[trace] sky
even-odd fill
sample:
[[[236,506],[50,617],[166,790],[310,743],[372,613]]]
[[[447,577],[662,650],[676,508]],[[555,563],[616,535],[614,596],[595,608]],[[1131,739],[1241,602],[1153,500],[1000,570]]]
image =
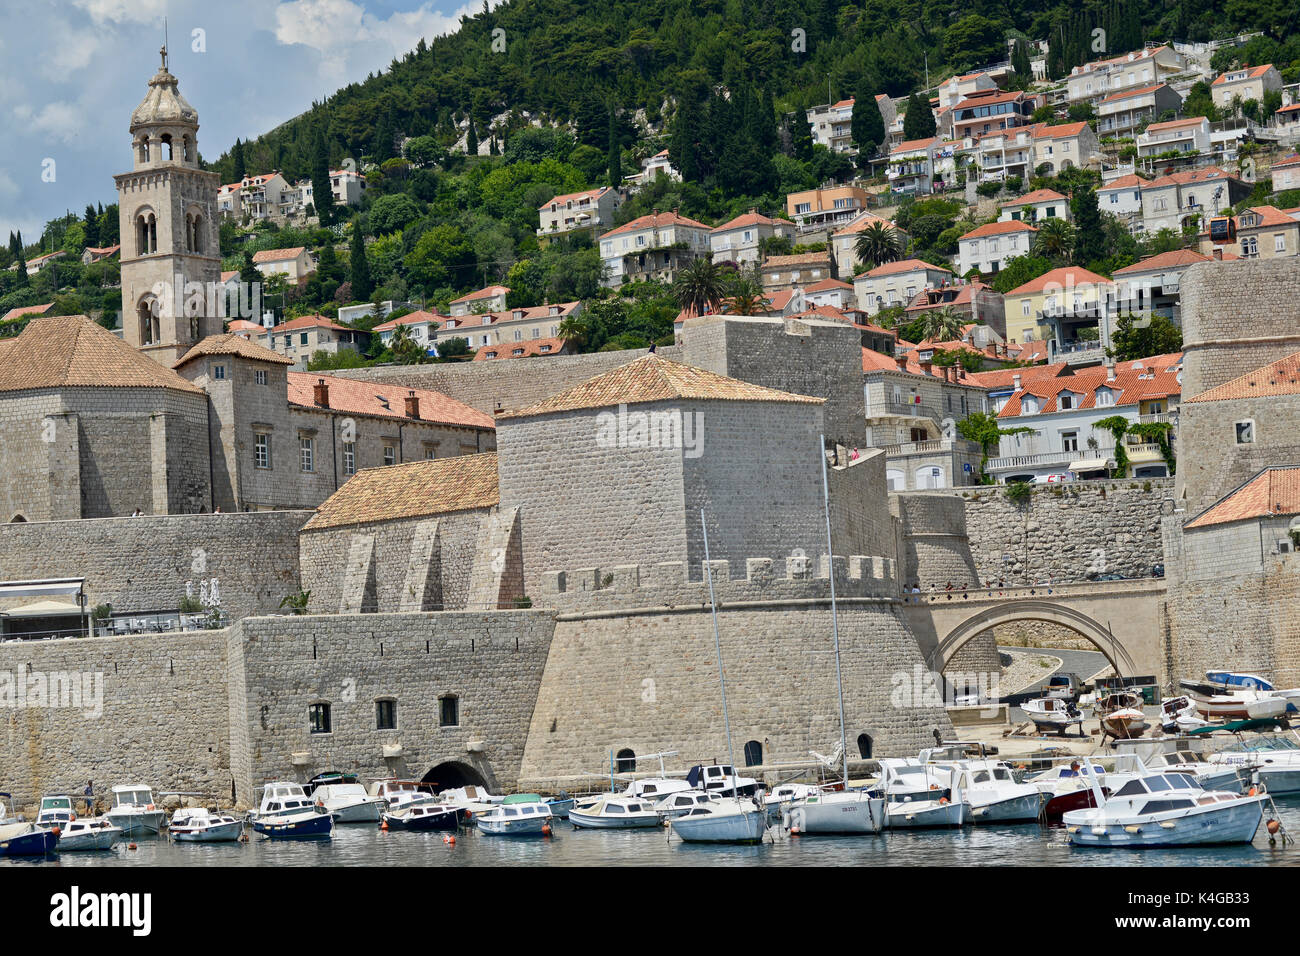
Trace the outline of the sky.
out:
[[[88,202],[108,204],[117,199],[112,176],[131,169],[129,118],[158,67],[166,17],[170,71],[178,77],[180,93],[199,111],[199,152],[214,160],[238,138],[250,139],[301,113],[342,86],[384,69],[419,41],[456,31],[461,16],[482,11],[482,0],[36,0],[0,0],[0,241],[19,228],[26,243],[36,242],[46,222],[70,210],[80,215]]]

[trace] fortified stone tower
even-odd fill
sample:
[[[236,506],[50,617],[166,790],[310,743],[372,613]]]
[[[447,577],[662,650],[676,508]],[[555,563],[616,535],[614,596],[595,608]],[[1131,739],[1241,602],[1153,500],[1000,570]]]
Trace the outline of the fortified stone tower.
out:
[[[169,367],[203,337],[222,332],[222,322],[215,304],[220,268],[216,204],[219,176],[200,168],[197,143],[198,113],[178,92],[177,79],[168,71],[166,47],[160,50],[163,64],[149,82],[148,94],[132,115],[130,125],[134,160],[133,171],[115,176],[119,196],[122,298],[124,340]]]

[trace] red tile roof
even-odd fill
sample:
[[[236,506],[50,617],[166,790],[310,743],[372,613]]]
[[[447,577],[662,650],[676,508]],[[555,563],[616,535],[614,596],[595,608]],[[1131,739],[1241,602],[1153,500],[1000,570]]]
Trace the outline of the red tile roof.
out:
[[[337,412],[406,420],[404,399],[413,391],[419,402],[419,421],[493,430],[494,424],[491,416],[439,392],[422,389],[410,389],[405,386],[348,379],[308,372],[292,372],[288,375],[288,399],[291,404],[308,408],[322,408],[315,403],[314,387],[321,378],[328,385],[328,408]]]
[[[1160,83],[1149,86],[1115,93],[1102,99],[1101,103],[1115,102],[1129,98],[1152,93],[1164,87],[1168,84]]]
[[[278,325],[267,331],[271,334],[296,331],[311,328],[325,328],[342,331],[352,331],[325,316],[315,314],[298,317]]]
[[[12,308],[8,311],[0,318],[0,322],[8,322],[25,315],[43,315],[53,306],[53,302],[47,304]]]
[[[283,261],[295,259],[305,251],[305,247],[290,247],[292,248],[276,249],[259,251],[252,256],[254,264]]]
[[[1159,131],[1184,127],[1199,126],[1208,122],[1207,118],[1202,116],[1198,116],[1152,124],[1147,127],[1147,132]]]
[[[1216,166],[1203,167],[1205,168],[1183,171],[1158,178],[1145,184],[1142,188],[1146,189],[1167,187],[1173,185],[1184,185],[1200,182],[1231,178],[1226,171]]]
[[[1020,220],[1011,220],[1009,221],[998,221],[982,225],[971,231],[959,237],[961,241],[989,236],[994,236],[1020,232],[1036,233],[1038,229]]]
[[[541,338],[492,346],[481,347],[474,355],[474,361],[481,361],[562,354],[567,344],[562,338]]]
[[[793,227],[795,223],[779,218],[775,219],[755,211],[751,211],[736,217],[729,221],[712,229],[711,233],[716,234],[736,229],[759,225],[766,225],[770,226],[781,225]]]
[[[1246,79],[1253,79],[1261,77],[1269,70],[1273,68],[1273,64],[1265,64],[1260,66],[1245,68],[1246,75],[1231,82],[1239,82]],[[1211,85],[1222,85],[1228,82],[1227,76],[1234,75],[1242,72],[1242,70],[1231,70],[1220,75],[1213,80]]]
[[[1248,398],[1259,396],[1272,396],[1300,394],[1300,351],[1256,369],[1185,400],[1187,404]]]
[[[1063,200],[1068,198],[1052,189],[1038,189],[1002,204],[1003,209],[1044,202]]]
[[[1130,174],[1122,176],[1099,188],[1098,192],[1114,189],[1127,189],[1135,186],[1140,187],[1147,185],[1148,181],[1134,174]]]
[[[803,288],[804,294],[814,294],[838,289],[842,291],[853,291],[852,285],[833,278],[826,278],[812,285]]]
[[[1088,124],[1084,122],[1077,122],[1051,126],[1044,124],[1036,124],[1033,133],[1034,138],[1062,138],[1078,136]]]
[[[510,288],[500,285],[491,285],[464,295],[452,300],[449,304],[455,304],[504,295],[510,292]]]
[[[1067,289],[1097,285],[1110,285],[1113,281],[1081,267],[1070,266],[1054,269],[1006,293],[1006,298],[1017,296],[1031,295],[1043,292],[1049,286],[1056,286]]]
[[[570,201],[579,202],[585,198],[596,202],[605,193],[610,191],[610,187],[605,186],[599,188],[567,194],[558,195],[538,207],[538,211],[548,211],[552,205],[562,206]]]
[[[1154,270],[1184,267],[1200,262],[1210,261],[1210,258],[1190,249],[1179,249],[1147,257],[1132,265],[1116,270],[1114,276],[1141,273]]]
[[[1183,528],[1192,529],[1257,518],[1300,514],[1300,466],[1270,466],[1257,474],[1241,486],[1186,524]]]
[[[372,332],[378,332],[389,331],[401,325],[416,325],[424,323],[431,323],[441,326],[449,317],[423,310],[419,310],[374,326]]]
[[[1074,409],[1134,405],[1145,400],[1166,399],[1181,393],[1177,372],[1181,356],[1156,356],[1151,358],[1116,364],[1114,380],[1108,378],[1108,371],[1103,365],[1072,370],[1068,368],[1054,375],[1042,374],[1027,378],[1022,375],[1022,387],[1013,393],[999,413],[1000,418],[1019,417],[1022,413],[1022,400],[1027,394],[1042,399],[1037,415],[1059,411],[1058,395],[1068,392],[1080,397]],[[1100,407],[1096,400],[1096,391],[1105,387],[1115,393],[1113,403]]]
[[[653,228],[666,228],[672,226],[681,226],[709,231],[710,227],[698,221],[680,215],[674,212],[664,212],[639,217],[604,234],[601,238],[632,233]]]
[[[873,278],[919,271],[934,271],[952,274],[950,269],[914,258],[901,260],[881,264],[861,275]]]

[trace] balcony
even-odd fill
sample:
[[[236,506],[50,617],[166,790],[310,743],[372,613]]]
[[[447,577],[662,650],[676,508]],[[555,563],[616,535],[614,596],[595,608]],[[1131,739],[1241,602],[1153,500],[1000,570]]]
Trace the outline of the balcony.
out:
[[[968,454],[980,454],[979,443],[962,439],[936,439],[879,446],[885,453],[887,457],[897,457],[913,455],[927,455],[956,452]]]
[[[929,418],[937,423],[942,421],[943,417],[935,408],[923,404],[888,401],[884,403],[884,412],[869,407],[867,414],[870,418],[873,414],[880,415],[890,415],[919,418]]]
[[[1094,450],[1087,448],[1080,450],[1064,450],[998,457],[989,459],[986,466],[986,472],[993,473],[1017,470],[1026,468],[1059,467],[1064,470],[1072,463],[1081,461],[1096,462],[1097,470],[1105,467],[1107,461],[1113,460],[1115,450],[1111,447]]]

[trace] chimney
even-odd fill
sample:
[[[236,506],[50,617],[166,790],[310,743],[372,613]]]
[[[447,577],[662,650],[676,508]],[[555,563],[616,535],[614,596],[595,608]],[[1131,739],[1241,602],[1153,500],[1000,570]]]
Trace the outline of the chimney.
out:
[[[414,390],[409,390],[408,394],[404,399],[406,417],[416,419],[420,419],[419,408],[419,399]]]
[[[1223,252],[1222,248],[1216,246],[1212,251],[1213,259],[1218,261],[1222,261],[1223,256]]]
[[[1020,373],[1015,373],[1013,376],[1013,389],[1018,392],[1022,386],[1022,382]]]
[[[894,356],[899,372],[907,372],[907,358],[906,354],[898,354]]]
[[[924,360],[919,360],[918,359],[922,374],[929,376],[932,375],[932,365],[931,360],[926,359]]]
[[[323,408],[329,408],[329,388],[324,378],[320,378],[317,383],[313,386],[313,396],[314,404]]]
[[[1107,379],[1108,383],[1115,381],[1116,375],[1115,359],[1107,357],[1106,361]]]

